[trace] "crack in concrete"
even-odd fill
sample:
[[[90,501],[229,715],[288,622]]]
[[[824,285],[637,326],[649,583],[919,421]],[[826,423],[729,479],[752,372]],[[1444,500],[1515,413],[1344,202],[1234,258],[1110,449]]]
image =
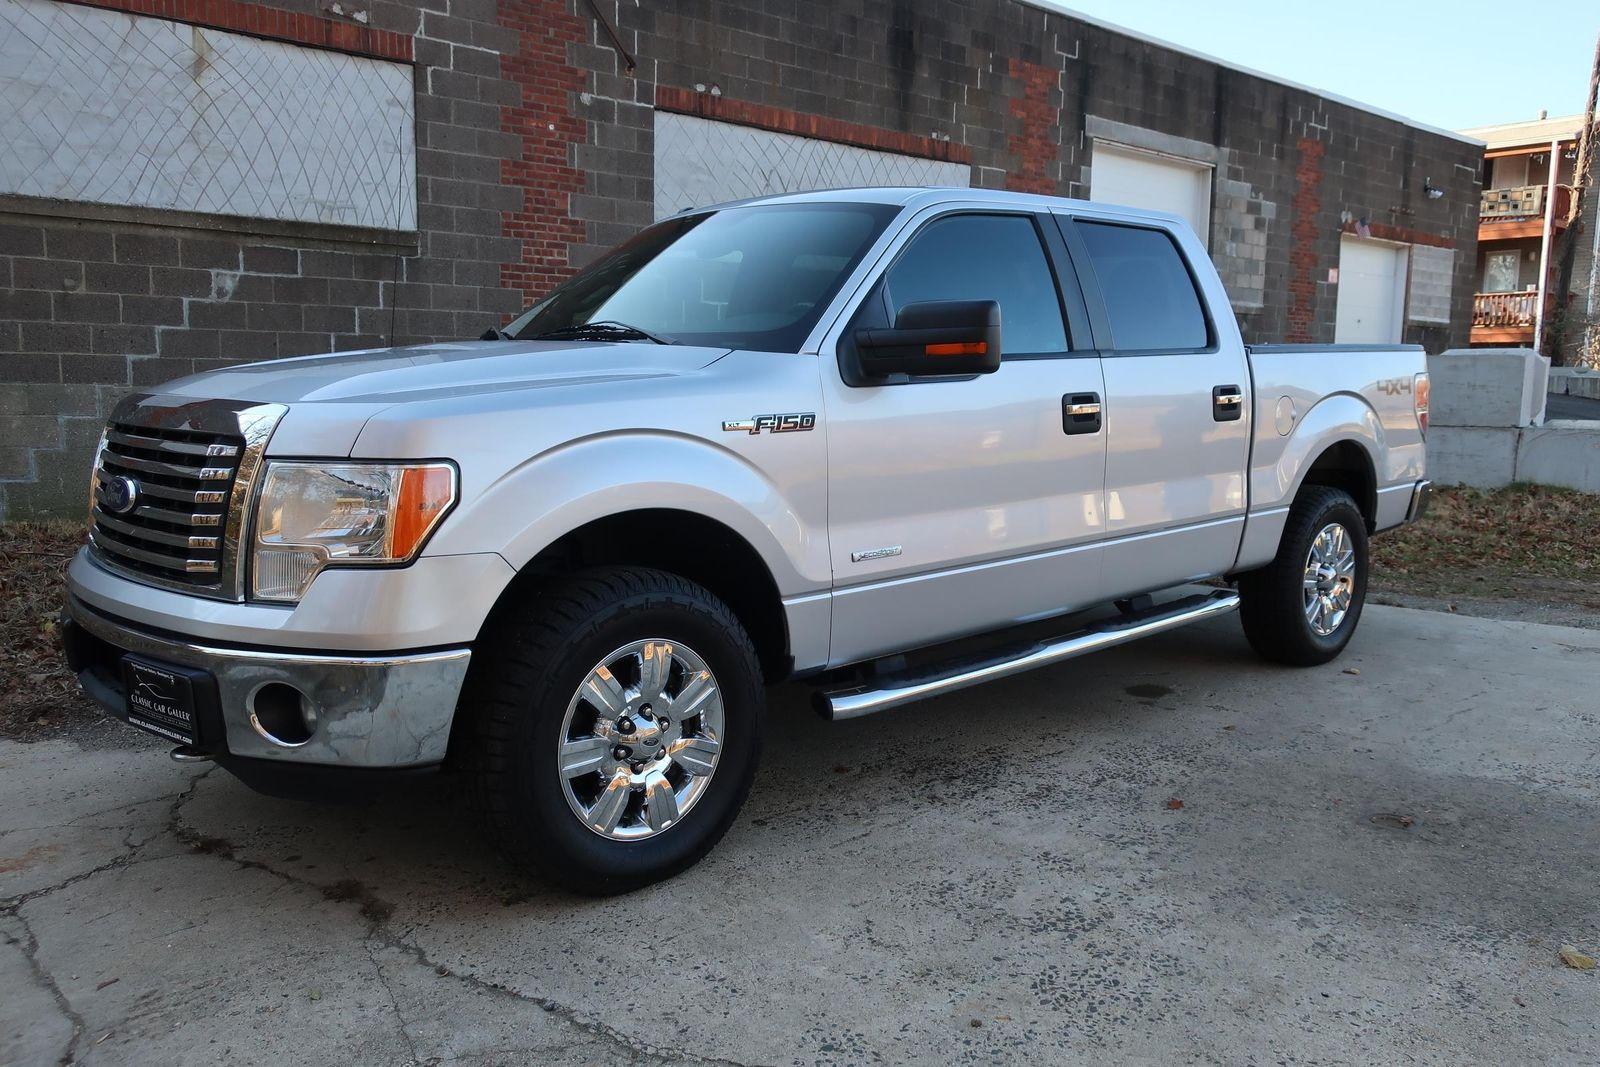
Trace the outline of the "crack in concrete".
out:
[[[424,949],[389,931],[388,920],[394,906],[376,897],[362,884],[349,879],[324,885],[278,869],[260,861],[239,857],[233,844],[223,839],[207,837],[180,823],[182,800],[173,806],[167,829],[179,841],[190,846],[192,851],[234,864],[239,869],[257,870],[289,884],[316,891],[331,901],[357,904],[367,927],[363,942],[384,986],[417,1063],[421,1062],[399,1002],[371,951],[372,943],[402,953],[440,977],[450,977],[489,994],[508,997],[537,1007],[582,1032],[627,1052],[632,1058],[642,1057],[662,1063],[690,1063],[726,1067],[752,1067],[738,1061],[702,1056],[680,1049],[652,1045],[634,1038],[549,997],[526,994],[471,974],[463,974],[431,961]]]
[[[630,1036],[589,1015],[549,997],[525,993],[469,973],[462,973],[434,962],[422,947],[394,933],[387,924],[393,906],[375,897],[363,884],[349,881],[321,884],[275,868],[267,863],[239,856],[232,842],[203,835],[183,823],[182,810],[215,766],[195,775],[184,789],[173,795],[163,824],[138,842],[133,841],[141,827],[131,827],[122,839],[127,851],[95,867],[48,885],[0,901],[0,913],[17,919],[28,939],[23,949],[36,982],[49,993],[74,1032],[59,1062],[73,1064],[87,1025],[38,958],[39,943],[20,910],[29,903],[106,873],[150,861],[139,854],[165,834],[195,853],[233,864],[236,869],[259,871],[294,886],[315,891],[333,902],[357,904],[366,926],[361,942],[387,997],[414,1064],[439,1061],[424,1061],[397,995],[373,948],[389,948],[440,977],[447,977],[492,996],[509,998],[538,1008],[590,1038],[599,1040],[632,1059],[663,1063],[688,1063],[728,1067],[748,1067],[739,1061],[702,1056],[683,1049],[654,1045]],[[143,805],[165,798],[157,797],[138,802]]]
[[[703,1056],[680,1049],[655,1045],[639,1040],[552,998],[523,993],[500,983],[492,982],[473,974],[458,972],[433,961],[422,947],[376,927],[369,934],[384,946],[409,956],[419,965],[442,977],[452,978],[490,995],[510,998],[537,1007],[576,1028],[637,1057],[643,1057],[663,1063],[681,1062],[711,1065],[715,1067],[752,1067],[739,1061]]]
[[[77,1047],[86,1031],[86,1024],[83,1018],[73,1007],[49,971],[38,958],[39,942],[28,920],[16,910],[5,912],[17,921],[25,937],[21,947],[34,981],[52,997],[57,1009],[71,1025],[72,1031],[67,1043],[56,1063],[64,1065],[73,1063],[76,1058]]]
[[[370,936],[363,939],[363,945],[369,960],[372,964],[375,976],[387,995],[394,1016],[401,1035],[410,1050],[410,1063],[415,1064],[423,1064],[419,1050],[400,1005],[398,998],[373,949],[373,942]]]
[[[123,836],[124,847],[128,850],[108,861],[86,871],[81,871],[58,882],[0,900],[0,913],[20,917],[19,909],[31,902],[95,877],[108,871],[126,868],[136,862],[139,852],[160,836],[162,831],[158,830],[136,844],[131,840],[139,827],[132,827]],[[195,776],[184,790],[172,795],[167,821],[170,826],[177,817],[180,806],[193,796],[200,780],[211,772],[207,771]],[[149,803],[163,798],[157,797],[141,803]]]
[[[163,833],[158,829],[137,843],[132,840],[139,828],[131,827],[123,836],[124,852],[106,862],[51,884],[0,900],[0,914],[16,920],[25,935],[24,954],[35,982],[50,995],[61,1013],[72,1024],[72,1036],[57,1063],[65,1064],[75,1063],[78,1047],[87,1025],[38,956],[40,943],[22,910],[27,904],[113,870],[126,869],[138,861],[139,853]],[[167,828],[175,826],[183,804],[194,795],[199,783],[214,767],[194,776],[184,789],[172,795],[167,818]],[[142,806],[166,798],[154,797],[138,802],[130,807]]]

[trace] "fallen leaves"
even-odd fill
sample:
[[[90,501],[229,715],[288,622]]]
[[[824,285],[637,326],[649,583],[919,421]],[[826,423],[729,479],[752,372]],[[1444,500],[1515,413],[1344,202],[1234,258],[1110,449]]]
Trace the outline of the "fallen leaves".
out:
[[[1167,810],[1180,810],[1184,808],[1184,801],[1176,797],[1167,799],[1165,806]]]
[[[1547,486],[1520,485],[1490,492],[1459,488],[1436,489],[1428,514],[1418,522],[1397,529],[1372,542],[1372,586],[1375,591],[1387,590],[1442,598],[1452,612],[1460,612],[1459,596],[1518,599],[1524,586],[1547,597],[1551,591],[1540,586],[1539,579],[1558,580],[1581,590],[1600,568],[1600,496]]]
[[[65,567],[85,537],[82,522],[53,522],[16,522],[0,524],[0,681],[0,737],[32,737],[59,725],[74,713],[95,714],[62,663],[56,619],[64,600]]]
[[[1594,970],[1596,966],[1596,961],[1593,957],[1581,952],[1571,945],[1563,943],[1558,952],[1559,960],[1568,967],[1579,970]]]

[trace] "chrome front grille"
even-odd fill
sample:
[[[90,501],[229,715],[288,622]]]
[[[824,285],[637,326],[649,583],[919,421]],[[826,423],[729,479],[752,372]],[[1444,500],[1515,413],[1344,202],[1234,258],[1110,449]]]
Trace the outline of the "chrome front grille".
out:
[[[104,565],[146,583],[214,597],[240,599],[243,589],[239,547],[253,486],[267,439],[286,409],[277,405],[253,405],[227,401],[181,402],[177,398],[132,397],[120,403],[107,428],[95,468],[90,535],[93,553]]]
[[[166,579],[191,585],[215,587],[220,583],[222,556],[222,525],[243,446],[242,438],[110,424],[100,458],[92,532],[96,546],[129,570],[149,572]],[[108,499],[117,492],[112,483],[132,486],[132,508],[115,514]]]

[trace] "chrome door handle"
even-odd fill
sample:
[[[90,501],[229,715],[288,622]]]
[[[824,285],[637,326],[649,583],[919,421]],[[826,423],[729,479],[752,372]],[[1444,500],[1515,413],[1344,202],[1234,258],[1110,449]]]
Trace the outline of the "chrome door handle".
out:
[[[1097,434],[1102,427],[1102,407],[1100,394],[1095,393],[1081,393],[1062,396],[1062,410],[1063,432],[1068,435]]]
[[[1219,422],[1240,420],[1242,416],[1243,391],[1238,384],[1228,384],[1214,387],[1212,392],[1213,400],[1213,419]]]

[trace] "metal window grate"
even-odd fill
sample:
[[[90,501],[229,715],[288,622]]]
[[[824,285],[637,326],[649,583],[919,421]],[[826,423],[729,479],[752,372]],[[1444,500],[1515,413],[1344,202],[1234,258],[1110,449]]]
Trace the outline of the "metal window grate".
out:
[[[119,206],[410,231],[416,228],[414,84],[410,65],[280,42],[98,7],[50,0],[0,0],[0,192]]]
[[[970,186],[970,165],[936,160],[657,110],[654,117],[655,160],[654,181],[656,218],[663,218],[684,209],[764,195],[821,189],[881,186]]]

